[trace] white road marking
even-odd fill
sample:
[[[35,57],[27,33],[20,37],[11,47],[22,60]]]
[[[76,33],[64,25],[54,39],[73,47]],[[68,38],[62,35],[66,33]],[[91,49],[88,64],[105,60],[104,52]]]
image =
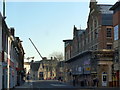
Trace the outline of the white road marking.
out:
[[[67,85],[57,84],[51,84],[49,85],[56,86],[65,86]]]

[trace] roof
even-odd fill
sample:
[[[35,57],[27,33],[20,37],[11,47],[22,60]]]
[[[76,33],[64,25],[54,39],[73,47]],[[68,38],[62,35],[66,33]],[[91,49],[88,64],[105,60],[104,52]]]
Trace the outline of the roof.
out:
[[[108,26],[108,25],[112,26],[113,24],[113,17],[112,19],[113,15],[113,11],[110,11],[110,8],[114,5],[103,4],[99,4],[97,5],[99,12],[100,10],[101,16],[101,25]]]
[[[68,40],[63,40],[63,42],[69,42],[73,40],[71,39],[66,39]]]
[[[49,59],[45,60],[41,60],[40,63],[48,64],[47,63],[49,64],[50,62],[54,63],[52,62],[58,62],[58,60],[54,59],[53,60]]]
[[[77,58],[83,57],[83,55],[90,54],[92,53],[91,49],[90,51],[85,51],[78,54],[69,59],[70,60],[65,61],[65,63],[67,63],[77,60]]]
[[[114,5],[102,4],[98,4],[98,6],[97,4],[98,8],[102,14],[113,14],[113,11],[110,11],[110,8]]]
[[[115,9],[118,7],[120,7],[120,1],[116,2],[110,9],[110,10],[114,10]]]
[[[40,65],[40,61],[38,64],[38,62],[34,62],[32,63],[31,64],[31,70],[34,71],[38,71]]]
[[[78,31],[78,35],[81,35],[84,31],[85,33],[85,29],[81,29],[79,30]]]

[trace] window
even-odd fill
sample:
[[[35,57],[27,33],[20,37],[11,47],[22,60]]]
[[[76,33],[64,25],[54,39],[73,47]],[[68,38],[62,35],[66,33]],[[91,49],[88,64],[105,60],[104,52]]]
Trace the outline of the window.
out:
[[[95,50],[97,50],[98,46],[96,44],[95,46]]]
[[[111,37],[112,35],[112,31],[111,33],[112,29],[110,28],[105,29],[107,30],[107,37]]]
[[[94,22],[94,26],[96,29],[97,25],[97,19],[95,19]]]
[[[107,49],[112,49],[112,45],[107,45]]]
[[[93,42],[93,32],[91,32],[91,42]]]
[[[98,31],[96,29],[94,33],[94,38],[97,38],[98,36]]]
[[[114,40],[118,40],[118,25],[114,27]]]

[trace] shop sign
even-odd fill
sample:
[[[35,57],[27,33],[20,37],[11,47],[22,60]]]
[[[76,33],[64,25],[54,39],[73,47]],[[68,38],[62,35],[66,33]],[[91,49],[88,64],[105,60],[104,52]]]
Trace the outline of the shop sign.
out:
[[[90,67],[88,67],[87,66],[86,71],[90,71]]]

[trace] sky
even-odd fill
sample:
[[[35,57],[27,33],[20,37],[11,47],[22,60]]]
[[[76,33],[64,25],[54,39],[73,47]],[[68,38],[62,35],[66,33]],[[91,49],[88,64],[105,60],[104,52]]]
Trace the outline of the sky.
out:
[[[32,45],[29,40],[30,37],[34,43],[43,57],[49,57],[50,54],[57,51],[58,52],[62,52],[64,55],[64,45],[63,40],[68,39],[72,39],[73,31],[73,27],[75,24],[77,28],[80,28],[85,29],[87,26],[87,22],[89,11],[89,2],[84,0],[78,1],[80,0],[74,0],[74,2],[71,0],[66,0],[62,1],[58,0],[43,0],[45,1],[41,0],[39,2],[36,0],[33,1],[27,0],[27,2],[23,2],[22,0],[18,2],[13,1],[9,0],[6,4],[6,20],[8,27],[14,27],[15,29],[15,36],[20,38],[23,42],[22,42],[25,53],[25,58],[34,56],[36,58],[33,60],[41,60],[40,56]],[[113,4],[118,0],[108,0],[108,2],[103,2],[106,0],[99,0],[101,1],[97,3],[104,3]],[[0,4],[1,5],[2,5],[1,1]],[[2,9],[2,8],[0,9],[1,11]]]

